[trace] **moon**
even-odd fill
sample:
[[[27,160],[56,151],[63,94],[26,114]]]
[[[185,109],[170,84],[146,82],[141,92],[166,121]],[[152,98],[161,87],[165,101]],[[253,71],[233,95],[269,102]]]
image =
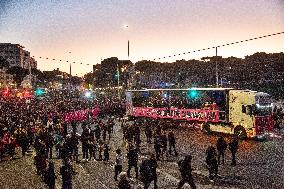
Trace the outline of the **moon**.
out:
[[[124,24],[124,28],[127,29],[129,26],[126,24]]]

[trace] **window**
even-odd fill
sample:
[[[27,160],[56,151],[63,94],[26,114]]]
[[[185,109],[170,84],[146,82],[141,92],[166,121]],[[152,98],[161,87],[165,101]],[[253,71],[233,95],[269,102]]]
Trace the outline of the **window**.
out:
[[[246,113],[246,109],[245,105],[242,105],[242,113]]]
[[[247,113],[248,115],[252,115],[252,105],[248,105],[247,108]]]

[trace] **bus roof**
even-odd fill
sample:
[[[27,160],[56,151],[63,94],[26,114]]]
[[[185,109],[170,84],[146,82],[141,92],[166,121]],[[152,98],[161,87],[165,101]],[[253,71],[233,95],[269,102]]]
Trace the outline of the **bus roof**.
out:
[[[194,88],[177,89],[160,89],[162,88],[158,89],[149,89],[133,90],[126,90],[130,92],[135,92],[150,91],[176,91],[194,90],[209,91],[219,91],[232,90],[235,88],[198,88],[192,87]]]

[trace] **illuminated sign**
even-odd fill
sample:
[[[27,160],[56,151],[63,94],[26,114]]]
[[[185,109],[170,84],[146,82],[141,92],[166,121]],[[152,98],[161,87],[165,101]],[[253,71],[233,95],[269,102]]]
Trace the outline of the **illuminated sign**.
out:
[[[140,116],[144,117],[159,118],[170,118],[178,120],[200,121],[217,122],[219,122],[219,110],[214,110],[194,109],[188,109],[168,108],[170,109],[165,108],[161,108],[143,107],[136,107],[134,108],[133,109],[133,115],[138,117]]]

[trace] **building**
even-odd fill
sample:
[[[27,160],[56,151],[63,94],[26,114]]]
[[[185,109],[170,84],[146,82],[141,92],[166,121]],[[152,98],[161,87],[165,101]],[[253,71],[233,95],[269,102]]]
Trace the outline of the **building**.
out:
[[[9,74],[7,74],[5,69],[0,69],[0,88],[6,87],[10,87],[10,86],[13,82],[13,76]]]
[[[29,69],[29,65],[32,68],[37,68],[37,63],[34,58],[30,56],[30,52],[29,52],[23,49],[26,47],[19,45],[21,44],[2,43],[0,43],[0,56],[1,56],[9,62],[9,65],[10,67],[17,66],[27,69]]]

